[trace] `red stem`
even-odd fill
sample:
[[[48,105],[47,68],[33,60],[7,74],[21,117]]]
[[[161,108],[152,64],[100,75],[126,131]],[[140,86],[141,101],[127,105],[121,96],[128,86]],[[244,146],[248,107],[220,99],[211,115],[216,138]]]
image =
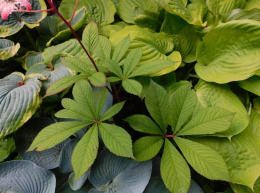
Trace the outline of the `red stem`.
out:
[[[78,1],[80,0],[76,0],[76,2],[74,10],[70,20],[68,23],[71,24],[72,21],[74,17],[78,4]]]
[[[115,84],[113,84],[114,89],[115,91],[115,95],[114,95],[116,98],[118,102],[120,102],[120,98],[119,98],[117,89],[116,88]]]
[[[175,137],[175,134],[171,134],[173,135],[164,135],[164,138],[171,138]]]

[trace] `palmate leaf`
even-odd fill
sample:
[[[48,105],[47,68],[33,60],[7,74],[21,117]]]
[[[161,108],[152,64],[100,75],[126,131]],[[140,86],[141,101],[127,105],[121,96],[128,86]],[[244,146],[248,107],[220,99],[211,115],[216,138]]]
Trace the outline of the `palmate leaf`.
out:
[[[196,64],[195,69],[198,75],[204,80],[208,82],[225,83],[233,81],[237,81],[244,80],[254,75],[260,69],[259,56],[259,48],[258,43],[260,40],[258,35],[260,28],[260,22],[252,20],[236,20],[221,24],[214,28],[204,37],[203,42],[200,43],[197,50],[197,59],[198,63]],[[220,40],[215,38],[221,36]]]
[[[215,107],[208,107],[199,111],[187,124],[178,134],[179,135],[197,135],[214,134],[225,131],[231,126],[232,120],[235,114],[224,109],[219,108]]]
[[[196,94],[194,90],[192,92],[191,87],[191,85],[189,84],[182,86],[174,92],[171,96],[171,112],[170,121],[172,125],[172,129],[174,133],[178,132],[181,127],[188,119],[192,113],[195,107],[195,103],[197,99]]]
[[[183,154],[185,158],[192,167],[199,173],[209,179],[215,180],[219,180],[230,181],[230,177],[229,176],[227,167],[222,157],[214,150],[206,146],[199,143],[195,142],[185,139],[177,137],[175,137],[174,140],[177,144]]]
[[[129,36],[127,36],[121,40],[117,45],[115,48],[114,52],[113,53],[112,60],[116,62],[119,62],[125,54],[130,45],[131,40]]]
[[[134,142],[133,148],[134,156],[137,161],[146,161],[151,159],[157,155],[160,150],[162,146],[164,141],[162,136],[160,137],[152,136],[154,137],[148,136],[147,137],[143,137]]]
[[[161,162],[161,167],[160,165],[161,171],[161,175],[164,182],[166,186],[171,192],[176,193],[185,193],[188,191],[190,184],[190,179],[191,179],[189,167],[186,162],[185,160],[175,147],[172,144],[167,138],[165,142],[164,150]]]
[[[137,48],[138,49],[135,49],[129,52],[130,53],[126,56],[123,66],[123,75],[124,77],[128,77],[128,76],[138,64],[141,58],[142,54],[142,53],[141,49]]]
[[[249,120],[247,112],[244,106],[237,96],[232,92],[228,85],[221,85],[213,83],[208,83],[204,81],[199,81],[199,82],[195,87],[196,93],[200,102],[204,108],[207,107],[219,107],[234,113],[236,113],[232,121],[232,123],[230,127],[227,131],[221,133],[219,136],[226,136],[230,137],[237,134],[241,132],[245,129],[248,124]]]
[[[84,58],[68,57],[62,57],[61,60],[64,65],[72,70],[73,70],[82,74],[83,76],[84,74],[90,76],[92,72],[97,72],[93,69],[93,66],[91,62],[88,58]]]
[[[163,87],[160,86],[152,81],[150,84],[150,86],[146,94],[145,101],[146,106],[149,112],[153,118],[163,131],[164,133],[168,125],[169,115],[170,109],[168,108],[169,102],[169,98],[166,91],[165,91]]]
[[[132,145],[132,141],[130,135],[122,128],[115,125],[104,123],[99,123],[99,130],[104,143],[106,146],[110,151],[118,156],[127,157],[133,158]]]
[[[41,103],[41,98],[39,95],[40,90],[42,85],[40,81],[35,77],[25,79],[24,74],[18,73],[13,73],[4,78],[0,80],[0,139],[7,135],[12,133],[22,126],[35,112]]]
[[[5,60],[14,56],[18,51],[20,47],[20,45],[18,42],[15,46],[14,44],[15,43],[10,40],[6,39],[0,39],[0,60]]]
[[[122,102],[118,103],[109,108],[107,111],[106,110],[102,116],[101,115],[100,121],[104,121],[112,117],[118,113],[123,107],[125,103],[126,102]]]
[[[98,135],[98,128],[97,124],[94,124],[87,132],[79,142],[76,146],[73,152],[72,157],[72,165],[75,173],[75,177],[77,181],[84,173],[85,173],[94,162],[96,158],[98,151],[99,144]]]
[[[14,34],[20,30],[25,25],[26,25],[30,28],[32,28],[40,25],[38,24],[47,16],[47,12],[45,11],[43,12],[34,12],[28,13],[18,12],[14,12],[11,14],[9,16],[6,20],[3,20],[0,16],[0,37],[6,37]],[[32,8],[32,10],[46,10],[47,8],[45,3],[44,0],[32,0],[34,1],[30,1]]]
[[[121,78],[122,80],[123,76],[123,73],[121,68],[118,63],[110,59],[106,59],[108,60],[105,60],[105,64],[107,68],[117,76]]]
[[[41,151],[52,148],[53,147],[59,143],[63,141],[81,129],[91,124],[91,122],[81,121],[70,121],[66,122],[61,122],[55,123],[43,129],[36,137],[31,145],[27,151],[33,151],[31,150]]]

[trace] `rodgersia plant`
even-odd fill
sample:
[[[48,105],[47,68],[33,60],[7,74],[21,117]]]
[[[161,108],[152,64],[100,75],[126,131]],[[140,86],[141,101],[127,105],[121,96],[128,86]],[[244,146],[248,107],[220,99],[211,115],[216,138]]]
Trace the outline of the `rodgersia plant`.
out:
[[[258,1],[232,0],[221,1],[149,0],[63,0],[57,9],[53,0],[47,0],[49,10],[43,0],[0,0],[0,73],[0,162],[0,185],[0,192],[12,191],[19,192],[45,193],[78,191],[87,192],[117,192],[154,193],[171,192],[175,193],[226,192],[250,193],[259,191],[260,144],[259,137],[259,102],[260,90],[259,69],[260,8]],[[24,179],[20,180],[20,173],[25,173]],[[59,167],[61,174],[57,170],[47,171]]]

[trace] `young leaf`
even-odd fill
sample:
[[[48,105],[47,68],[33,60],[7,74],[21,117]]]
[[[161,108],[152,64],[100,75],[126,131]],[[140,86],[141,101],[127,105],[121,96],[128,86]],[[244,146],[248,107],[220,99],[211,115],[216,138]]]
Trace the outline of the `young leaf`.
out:
[[[130,41],[131,41],[129,36],[126,36],[116,47],[113,53],[112,60],[116,62],[116,63],[119,62],[126,52],[130,45]]]
[[[216,180],[220,180],[229,181],[231,180],[229,176],[227,167],[222,157],[214,150],[206,146],[196,142],[181,138],[177,137],[174,138],[174,139],[184,156],[191,166],[199,173],[209,179]]]
[[[109,108],[105,113],[101,116],[100,121],[104,121],[114,116],[115,115],[122,109],[125,102],[121,102],[119,103],[118,103]]]
[[[142,90],[142,86],[138,81],[130,79],[125,79],[122,81],[122,85],[125,90],[129,93],[139,96],[141,96]]]
[[[106,75],[102,72],[97,72],[93,74],[89,77],[90,84],[91,83],[93,86],[98,87],[102,87],[106,86]]]
[[[164,133],[150,118],[144,115],[140,115],[136,114],[137,115],[133,115],[125,119],[125,121],[127,121],[133,129],[134,129],[141,132],[146,133],[158,135],[163,135]]]
[[[98,29],[96,24],[93,21],[89,23],[86,27],[83,32],[82,38],[82,42],[86,48],[90,55],[92,55],[95,48],[98,42]]]
[[[107,77],[107,82],[111,83],[121,81],[121,78],[117,77]]]
[[[31,150],[42,151],[51,148],[63,141],[81,129],[91,124],[91,122],[81,121],[69,121],[67,122],[58,122],[44,128],[36,137],[31,145],[27,151],[33,151]]]
[[[192,119],[178,134],[179,135],[198,135],[209,134],[213,134],[227,130],[230,126],[232,122],[232,120],[235,114],[224,109],[219,108],[215,107],[208,107],[199,111]]]
[[[165,141],[165,145],[163,155],[161,161],[161,167],[160,165],[161,171],[161,175],[164,182],[166,186],[171,192],[176,193],[186,193],[188,190],[190,185],[190,181],[191,179],[189,167],[186,162],[185,160],[178,151],[167,138]]]
[[[149,136],[145,137],[143,137],[139,139],[134,143],[133,148],[134,156],[137,161],[146,161],[151,159],[157,155],[161,148],[164,142],[163,137]]]
[[[132,141],[130,135],[122,128],[115,125],[103,123],[100,123],[99,125],[99,129],[100,133],[105,145],[110,151],[118,156],[127,157],[133,158],[132,145]]]
[[[182,86],[174,92],[171,99],[171,119],[172,129],[174,133],[178,132],[181,127],[188,119],[192,113],[195,107],[196,101],[197,100],[196,93],[190,89],[190,84]]]
[[[45,95],[44,97],[50,96],[58,93],[64,90],[69,87],[76,82],[82,79],[86,79],[89,77],[86,75],[76,75],[74,76],[67,76],[58,80],[52,84],[51,85],[47,90]]]
[[[114,61],[110,59],[108,59],[104,61],[107,68],[116,75],[121,78],[123,78],[123,73],[121,67]]]
[[[97,156],[99,144],[98,135],[98,129],[97,124],[94,124],[87,132],[83,137],[78,143],[75,148],[72,155],[72,164],[75,174],[75,178],[78,180],[89,168],[94,162]]]
[[[166,91],[165,91],[163,87],[160,86],[152,81],[148,90],[147,91],[145,101],[146,106],[149,112],[153,118],[160,127],[164,132],[168,125],[169,113],[169,98]]]
[[[78,82],[77,82],[74,87],[72,93],[75,100],[84,108],[86,112],[88,112],[93,115],[92,116],[96,118],[95,100],[94,99],[93,91],[88,81],[86,80],[82,80]]]
[[[139,62],[142,56],[142,50],[140,48],[136,48],[138,49],[135,49],[129,52],[129,53],[125,59],[124,61],[123,68],[123,75],[124,77],[128,77],[128,76],[133,70],[137,65]]]

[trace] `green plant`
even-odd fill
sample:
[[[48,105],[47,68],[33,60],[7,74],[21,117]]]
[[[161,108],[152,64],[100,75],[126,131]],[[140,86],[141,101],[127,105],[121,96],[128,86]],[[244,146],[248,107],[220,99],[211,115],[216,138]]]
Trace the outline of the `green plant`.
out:
[[[0,93],[0,162],[0,185],[0,191],[9,191],[41,193],[66,192],[169,192],[177,193],[196,192],[227,192],[250,193],[259,191],[260,142],[259,127],[260,116],[259,105],[259,46],[260,6],[257,0],[228,0],[224,1],[214,0],[127,0],[63,0],[58,8],[53,0],[46,0],[50,8],[48,10],[44,0],[0,0]],[[21,172],[36,174],[29,181],[26,176],[21,182],[12,186],[8,181],[16,182]]]

